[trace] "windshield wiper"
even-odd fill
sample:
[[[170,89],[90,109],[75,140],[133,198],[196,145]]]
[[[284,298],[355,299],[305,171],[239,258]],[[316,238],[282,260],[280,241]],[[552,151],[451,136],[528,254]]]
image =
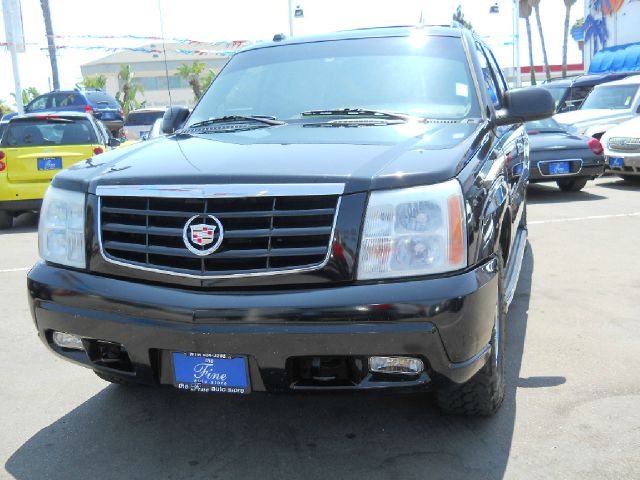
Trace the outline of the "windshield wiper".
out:
[[[254,116],[232,115],[209,119],[192,124],[185,128],[185,130],[196,128],[219,123],[224,123],[242,121],[250,121],[262,123],[270,126],[283,125],[287,122],[285,122],[278,120],[274,117],[266,116]]]
[[[301,113],[302,116],[344,116],[348,117],[352,116],[380,118],[401,120],[404,121],[422,121],[425,119],[405,114],[371,109],[359,108],[344,108],[340,109],[314,110],[306,111]]]

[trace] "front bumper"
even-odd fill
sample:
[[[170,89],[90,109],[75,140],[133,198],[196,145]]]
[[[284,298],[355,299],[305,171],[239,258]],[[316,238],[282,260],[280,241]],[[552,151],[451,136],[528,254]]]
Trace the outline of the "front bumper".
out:
[[[296,379],[295,366],[298,359],[310,357],[360,359],[365,366],[361,377],[340,389],[360,389],[390,387],[422,387],[437,381],[465,382],[485,364],[494,321],[497,281],[496,260],[492,259],[475,269],[456,276],[398,282],[362,284],[317,289],[245,291],[207,291],[176,288],[114,279],[39,263],[27,274],[31,310],[40,337],[49,348],[68,359],[102,372],[147,384],[173,384],[171,351],[244,355],[248,357],[251,389],[257,391],[283,391],[299,388],[320,388],[316,385],[302,386]],[[130,369],[107,368],[99,359],[81,351],[64,351],[51,342],[52,331],[73,333],[91,342],[97,340],[120,343],[128,354]],[[368,374],[365,358],[372,355],[403,355],[421,357],[427,369],[418,377],[400,381]]]
[[[607,156],[607,163],[609,166],[611,173],[622,175],[640,175],[640,154],[619,153],[615,152],[611,152],[611,154]],[[610,158],[613,157],[623,158],[624,165],[620,167],[610,167]]]

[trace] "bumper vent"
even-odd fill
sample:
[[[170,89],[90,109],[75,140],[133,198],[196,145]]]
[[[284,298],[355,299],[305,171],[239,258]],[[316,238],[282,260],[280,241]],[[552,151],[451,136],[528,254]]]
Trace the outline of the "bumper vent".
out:
[[[321,268],[328,260],[340,198],[338,194],[234,197],[230,198],[168,198],[148,196],[116,196],[111,192],[108,196],[100,196],[100,244],[103,256],[109,261],[137,268],[179,275],[211,278],[248,275],[263,275]],[[213,253],[199,255],[185,245],[193,239],[188,225],[198,224],[221,225],[223,229],[222,241]],[[207,238],[207,243],[216,244],[218,239]],[[210,216],[214,216],[220,223],[215,223]]]

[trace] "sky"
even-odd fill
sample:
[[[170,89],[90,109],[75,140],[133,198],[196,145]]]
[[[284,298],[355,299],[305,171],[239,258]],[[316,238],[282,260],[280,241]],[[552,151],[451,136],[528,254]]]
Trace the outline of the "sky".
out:
[[[243,40],[269,40],[277,33],[289,34],[288,0],[49,0],[55,36],[97,35],[112,36],[132,35],[161,37],[159,6],[162,12],[165,38],[186,38],[202,41]],[[362,27],[417,24],[422,13],[426,24],[448,24],[457,5],[461,5],[465,17],[493,49],[503,70],[513,66],[512,35],[512,0],[292,0],[294,8],[300,4],[305,17],[294,19],[294,36]],[[47,55],[44,23],[39,0],[21,0],[26,52],[18,55],[19,68],[22,87],[35,86],[41,93],[49,90],[51,71]],[[557,0],[543,0],[539,3],[549,63],[561,64],[564,20],[564,2]],[[107,55],[107,52],[97,50],[65,49],[58,52],[61,88],[71,88],[81,80],[80,65]],[[104,39],[60,38],[55,40],[58,46],[78,46],[136,47],[151,42],[122,39]],[[10,55],[6,47],[0,47],[0,100],[9,100],[14,87]],[[522,65],[528,65],[527,40],[524,20],[520,20],[520,56]],[[542,65],[542,56],[535,19],[531,16],[535,64]],[[569,63],[579,63],[583,60],[576,43],[569,37]],[[584,15],[583,2],[579,1],[572,9],[571,24]],[[489,14],[489,7],[495,3],[500,5],[500,14]],[[0,42],[6,42],[3,19],[0,23]]]

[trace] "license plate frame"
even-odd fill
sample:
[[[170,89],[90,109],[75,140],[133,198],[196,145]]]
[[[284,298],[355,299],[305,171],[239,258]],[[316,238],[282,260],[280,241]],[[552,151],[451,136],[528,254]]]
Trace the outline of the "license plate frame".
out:
[[[213,353],[202,353],[170,351],[174,386],[179,389],[207,393],[220,393],[247,394],[251,392],[251,383],[249,373],[248,357],[241,355],[236,355]]]
[[[549,175],[566,175],[571,173],[571,165],[569,161],[556,161],[548,163],[548,167],[549,171]]]
[[[62,157],[38,157],[37,160],[37,168],[39,171],[58,170],[62,169]]]
[[[612,168],[623,168],[624,166],[624,157],[609,157],[609,166]]]

